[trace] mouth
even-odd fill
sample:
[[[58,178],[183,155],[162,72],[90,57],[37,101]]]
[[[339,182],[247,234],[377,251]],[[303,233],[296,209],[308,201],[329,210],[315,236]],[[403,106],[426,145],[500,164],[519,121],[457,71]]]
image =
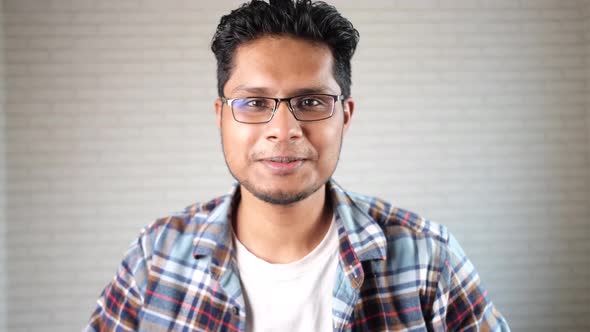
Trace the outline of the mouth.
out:
[[[264,159],[262,160],[267,161],[279,163],[288,163],[305,160],[305,158],[298,157],[292,156],[274,156],[276,157],[272,157]]]
[[[261,162],[267,167],[274,173],[280,175],[287,175],[292,173],[296,171],[300,167],[301,167],[306,160],[305,158],[293,156],[275,156],[267,158],[261,159]]]

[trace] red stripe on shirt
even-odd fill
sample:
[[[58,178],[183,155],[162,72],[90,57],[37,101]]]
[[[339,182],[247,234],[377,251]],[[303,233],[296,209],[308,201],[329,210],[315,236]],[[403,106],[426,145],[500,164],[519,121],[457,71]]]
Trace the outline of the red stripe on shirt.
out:
[[[449,324],[448,325],[449,327],[452,326],[456,324],[465,317],[465,315],[472,313],[475,306],[479,305],[484,300],[487,295],[488,291],[486,290],[475,302],[470,305],[468,309],[467,309],[457,316],[457,318]],[[456,307],[454,303],[452,304]]]
[[[407,212],[406,213],[402,222],[401,225],[404,226],[406,225],[410,214],[409,215],[409,211]]]
[[[170,302],[182,305],[189,308],[194,311],[207,317],[217,323],[226,326],[232,330],[239,331],[238,328],[228,323],[221,320],[217,319],[207,312],[202,310],[199,308],[184,302],[179,301],[175,299],[162,294],[157,293],[147,288],[146,293],[147,293]]]
[[[121,309],[136,317],[137,317],[137,312],[126,306],[125,306],[116,299],[111,293],[112,292],[108,292],[107,296],[112,302],[111,301],[111,305],[106,308],[109,312],[111,316],[116,317],[120,317],[120,315],[115,314],[113,306],[116,304],[118,308],[123,308]],[[103,325],[103,327],[102,332],[106,326],[107,325]]]
[[[403,310],[392,312],[386,312],[388,313],[383,312],[370,316],[364,318],[347,324],[346,328],[350,328],[355,325],[357,324],[364,323],[369,320],[376,318],[380,316],[389,317],[395,317],[400,315],[400,314],[418,311],[421,310],[421,306],[416,306],[418,307],[407,308]]]

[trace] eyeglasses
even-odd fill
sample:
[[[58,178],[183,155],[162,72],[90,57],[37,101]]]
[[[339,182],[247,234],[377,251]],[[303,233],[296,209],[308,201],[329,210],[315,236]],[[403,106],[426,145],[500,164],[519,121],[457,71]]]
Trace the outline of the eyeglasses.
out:
[[[291,112],[296,119],[300,121],[317,121],[329,118],[333,115],[336,101],[345,99],[343,95],[318,94],[309,94],[283,98],[253,97],[229,99],[221,97],[231,108],[234,119],[238,122],[251,124],[264,123],[271,121],[280,102],[286,101]]]

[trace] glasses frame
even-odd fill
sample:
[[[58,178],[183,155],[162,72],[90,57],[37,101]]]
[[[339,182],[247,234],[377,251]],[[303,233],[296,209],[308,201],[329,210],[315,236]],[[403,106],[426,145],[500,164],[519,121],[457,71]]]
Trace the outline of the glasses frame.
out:
[[[270,122],[273,118],[280,103],[286,100],[289,110],[296,120],[304,122],[308,122],[321,121],[332,117],[334,113],[337,100],[338,101],[344,101],[345,99],[344,95],[339,95],[316,93],[311,94],[305,94],[284,98],[260,97],[256,96],[237,98],[233,98],[229,99],[222,96],[220,99],[229,106],[231,110],[232,116],[236,122],[248,124],[259,124],[266,123]],[[328,116],[319,119],[307,120],[299,119],[295,113],[291,100],[295,98],[303,97],[306,96],[328,96],[334,98],[334,103],[331,111]],[[233,105],[234,100],[247,99],[249,98],[262,98],[272,100],[274,100],[275,103],[269,118],[265,121],[247,122],[238,120],[235,115]]]

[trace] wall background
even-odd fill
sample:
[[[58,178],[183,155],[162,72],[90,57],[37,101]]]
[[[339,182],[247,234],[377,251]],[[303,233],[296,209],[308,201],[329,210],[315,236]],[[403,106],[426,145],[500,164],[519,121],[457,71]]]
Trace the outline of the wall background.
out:
[[[587,92],[587,103],[588,123],[587,127],[588,131],[588,144],[589,156],[590,154],[590,1],[587,0],[585,6],[586,4],[586,64],[587,78],[586,82]],[[589,196],[589,207],[590,205],[590,194]],[[590,172],[590,166],[589,168],[589,174]]]
[[[5,89],[4,78],[5,74],[4,53],[4,39],[3,41],[4,31],[3,5],[0,1],[0,331],[4,331],[6,327],[6,283],[7,277],[6,266],[7,262],[6,257],[6,172],[6,151],[5,134],[6,130],[5,113]]]
[[[374,0],[361,3],[345,0],[333,2],[361,33],[361,40],[353,66],[353,95],[358,103],[336,177],[349,190],[377,195],[449,226],[472,259],[497,306],[508,318],[514,331],[587,331],[590,327],[590,77],[590,3],[586,0]],[[0,168],[8,174],[2,192],[6,191],[6,231],[7,265],[1,259],[0,281],[7,277],[6,293],[0,295],[7,302],[6,331],[79,331],[84,325],[102,288],[112,277],[125,249],[143,225],[199,200],[206,200],[229,189],[232,180],[224,165],[214,123],[215,68],[208,44],[220,17],[242,1],[136,0],[3,0],[3,44],[5,92],[6,158],[0,149]]]

